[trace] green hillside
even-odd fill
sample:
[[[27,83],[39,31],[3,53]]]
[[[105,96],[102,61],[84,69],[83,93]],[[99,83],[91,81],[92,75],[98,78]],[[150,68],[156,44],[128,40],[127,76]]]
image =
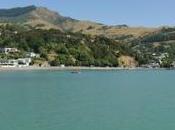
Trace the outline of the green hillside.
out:
[[[41,54],[41,58],[37,59],[33,59],[33,64],[40,64],[47,63],[54,66],[62,64],[68,65],[81,66],[110,66],[133,67],[139,66],[154,67],[171,67],[175,65],[175,27],[152,28],[136,27],[133,28],[126,25],[109,26],[93,22],[76,20],[69,17],[65,17],[56,12],[48,10],[49,9],[43,7],[27,6],[29,7],[24,7],[9,9],[0,9],[0,47],[14,47],[20,50],[20,54],[11,54],[7,55],[1,54],[0,57],[2,59],[12,59],[16,58],[25,57],[25,52],[33,52]]]

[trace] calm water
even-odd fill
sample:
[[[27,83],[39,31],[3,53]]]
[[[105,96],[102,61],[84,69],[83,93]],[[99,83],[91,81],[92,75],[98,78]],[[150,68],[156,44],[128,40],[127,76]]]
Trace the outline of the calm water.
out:
[[[89,71],[85,71],[80,74],[72,74],[69,72],[51,72],[47,71],[23,72],[0,72],[0,130],[175,130],[175,71],[162,71],[111,71],[107,72]]]

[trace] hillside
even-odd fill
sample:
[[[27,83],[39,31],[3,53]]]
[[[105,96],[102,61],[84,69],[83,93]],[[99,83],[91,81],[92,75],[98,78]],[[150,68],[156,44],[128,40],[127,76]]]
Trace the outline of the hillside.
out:
[[[123,67],[132,67],[141,66],[152,67],[156,66],[165,67],[171,67],[175,62],[175,28],[163,28],[158,32],[151,33],[142,37],[136,38],[132,40],[125,37],[123,40],[116,40],[101,36],[96,36],[88,35],[80,33],[64,32],[58,30],[50,29],[50,30],[31,28],[29,29],[22,25],[10,24],[0,25],[0,48],[9,47],[20,49],[19,53],[4,55],[3,53],[0,53],[0,60],[9,59],[24,58],[27,52],[33,52],[39,54],[41,57],[33,60],[33,64],[41,64],[41,65],[46,63],[55,66],[62,64],[68,65],[79,66],[98,66],[102,67],[109,66],[114,67],[118,66]]]
[[[93,22],[76,20],[69,17],[65,17],[56,12],[48,10],[47,8],[32,6],[27,7],[23,7],[10,9],[0,9],[0,47],[14,47],[19,49],[20,53],[16,54],[12,54],[8,55],[0,54],[0,59],[14,59],[19,58],[25,56],[25,53],[32,51],[41,55],[40,59],[34,59],[32,64],[41,64],[46,63],[54,66],[62,64],[68,65],[83,66],[109,66],[132,67],[138,66],[155,67],[170,67],[175,66],[175,27],[150,28],[138,27],[133,28],[126,25],[109,26]]]
[[[56,30],[47,30],[31,28],[30,30],[26,29],[22,26],[15,25],[11,25],[7,24],[7,25],[0,26],[0,48],[8,47],[16,48],[20,51],[16,53],[10,53],[7,55],[0,53],[0,60],[8,59],[12,59],[25,58],[25,54],[28,52],[32,52],[36,53],[40,55],[40,57],[36,59],[33,59],[33,64],[41,64],[47,63],[53,66],[56,66],[62,64],[74,66],[99,66],[103,67],[108,66],[114,67],[118,66],[118,58],[123,55],[128,55],[132,54],[132,50],[129,48],[128,44],[124,44],[108,38],[99,36],[92,36],[79,33],[63,32]]]
[[[148,34],[156,31],[160,29],[151,28],[137,27],[133,28],[126,25],[109,26],[102,24],[88,21],[84,21],[76,20],[72,18],[68,17],[65,17],[56,12],[55,12],[43,7],[29,6],[27,7],[21,7],[10,9],[1,9],[0,12],[0,23],[13,23],[27,25],[38,28],[45,29],[58,29],[64,32],[67,31],[76,32],[80,32],[85,34],[98,35],[103,35],[112,38],[117,38],[125,36],[126,37],[137,37],[144,36]]]

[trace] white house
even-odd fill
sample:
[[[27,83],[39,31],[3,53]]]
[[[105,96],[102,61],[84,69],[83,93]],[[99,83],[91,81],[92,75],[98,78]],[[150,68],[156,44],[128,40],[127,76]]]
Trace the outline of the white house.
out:
[[[26,52],[26,57],[33,58],[39,58],[40,56],[40,55],[33,52],[28,52],[27,54]]]
[[[25,67],[30,66],[31,60],[32,62],[31,58],[19,58],[21,59],[13,60],[15,59],[9,60],[0,60],[0,66],[3,67]]]
[[[0,66],[3,67],[17,67],[18,65],[18,60],[0,60]]]
[[[7,54],[10,53],[15,53],[19,51],[17,48],[0,48],[0,52],[3,53]]]
[[[63,64],[61,64],[60,67],[63,68],[66,66]]]
[[[32,62],[31,58],[22,58],[18,59],[18,66],[21,67],[30,66],[31,60]]]

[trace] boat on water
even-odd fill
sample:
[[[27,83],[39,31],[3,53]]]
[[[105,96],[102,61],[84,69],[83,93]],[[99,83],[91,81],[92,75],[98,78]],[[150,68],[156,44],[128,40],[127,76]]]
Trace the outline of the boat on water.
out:
[[[78,71],[73,71],[70,73],[75,74],[80,74],[82,72]]]
[[[80,74],[81,72],[79,68],[78,69],[72,70],[71,73],[74,74]]]

